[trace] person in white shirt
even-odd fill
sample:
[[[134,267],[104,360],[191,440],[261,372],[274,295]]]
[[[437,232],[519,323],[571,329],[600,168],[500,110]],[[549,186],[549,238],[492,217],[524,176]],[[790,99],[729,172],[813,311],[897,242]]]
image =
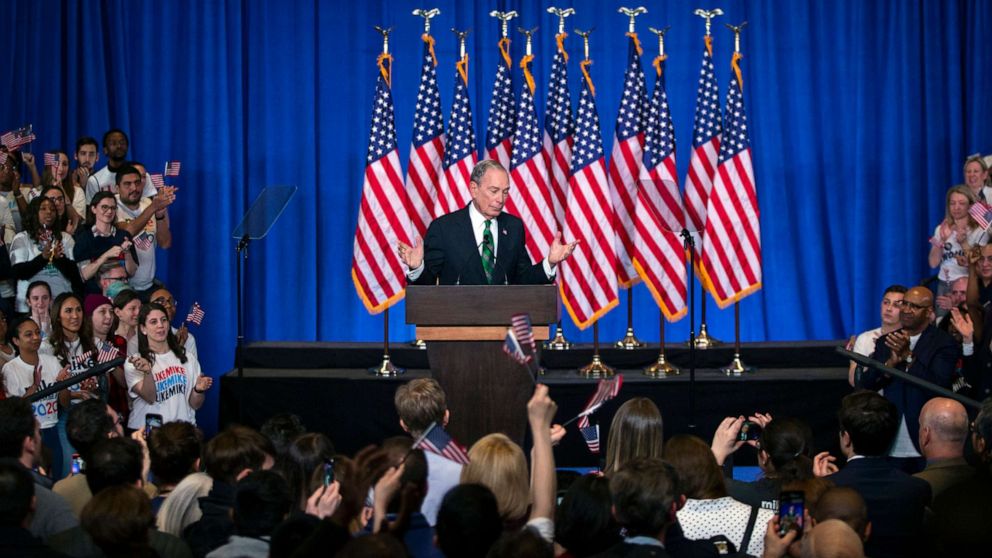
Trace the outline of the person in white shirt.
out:
[[[32,281],[41,280],[47,282],[54,296],[67,292],[81,290],[82,285],[78,269],[73,259],[74,239],[62,230],[58,223],[56,206],[53,201],[43,198],[37,198],[31,202],[24,220],[25,230],[14,237],[10,247],[10,255],[13,274],[17,281],[16,311],[26,313],[29,309],[26,302],[27,288]]]
[[[199,363],[188,355],[171,330],[166,311],[161,305],[150,303],[143,306],[139,314],[138,324],[138,353],[131,356],[125,367],[125,374],[133,405],[127,426],[132,429],[144,428],[147,413],[160,414],[163,422],[182,421],[195,424],[195,411],[203,405],[205,398],[204,394],[212,385],[212,377],[201,375]]]
[[[80,223],[86,220],[86,210],[85,195],[83,189],[73,184],[69,174],[69,160],[67,154],[58,150],[46,152],[46,155],[52,155],[57,156],[59,162],[57,168],[52,165],[45,165],[42,177],[43,188],[49,186],[57,186],[65,196],[66,203],[65,208],[70,222]]]
[[[86,203],[85,188],[89,177],[93,174],[95,166],[99,159],[98,144],[95,138],[84,136],[77,139],[74,156],[78,166],[73,172],[71,178],[72,185],[80,189],[83,193],[83,198],[84,208]]]
[[[899,311],[907,288],[898,284],[887,287],[884,292],[880,307],[881,326],[877,328],[863,332],[854,339],[851,351],[864,356],[870,356],[874,351],[877,339],[882,335],[892,332],[901,327]],[[856,385],[855,376],[857,364],[852,360],[849,367],[848,380],[852,387]]]
[[[88,177],[85,189],[85,203],[88,205],[97,191],[109,191],[117,194],[117,175],[122,168],[133,166],[126,160],[129,147],[129,139],[123,131],[118,129],[111,129],[103,135],[103,152],[108,158],[108,164]],[[143,181],[144,197],[151,197],[155,195],[156,191],[150,181]]]
[[[171,245],[172,239],[167,208],[175,199],[175,188],[165,187],[153,198],[142,197],[140,171],[132,167],[125,167],[117,174],[118,192],[117,228],[125,231],[130,234],[138,255],[138,269],[130,280],[130,285],[142,295],[143,300],[147,300],[151,290],[155,287],[155,250],[157,246],[167,250]]]
[[[961,277],[967,277],[969,272],[968,267],[967,254],[973,246],[979,246],[986,243],[988,238],[986,233],[969,214],[969,209],[976,200],[971,191],[966,186],[957,186],[947,190],[945,217],[935,228],[931,241],[932,246],[928,258],[929,265],[933,268],[939,268],[938,275],[937,292],[938,296],[947,294],[953,281]],[[941,317],[947,313],[943,308],[937,308],[937,318]]]

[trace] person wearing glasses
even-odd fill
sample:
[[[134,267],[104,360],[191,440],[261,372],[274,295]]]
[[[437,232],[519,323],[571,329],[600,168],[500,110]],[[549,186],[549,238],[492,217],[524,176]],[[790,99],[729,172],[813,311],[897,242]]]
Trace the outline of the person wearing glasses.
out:
[[[126,231],[115,227],[116,219],[117,203],[113,194],[109,192],[97,192],[89,204],[91,212],[88,216],[86,225],[81,226],[75,236],[75,246],[74,255],[88,295],[102,293],[101,282],[98,274],[102,267],[108,264],[118,264],[125,279],[135,273],[138,267],[137,253],[132,244],[131,235]]]
[[[961,354],[961,346],[950,334],[935,327],[931,322],[934,301],[932,292],[928,288],[916,286],[905,293],[900,310],[901,329],[880,337],[871,358],[893,368],[903,370],[907,373],[947,389],[951,388],[957,360]],[[925,461],[921,456],[919,448],[919,420],[921,409],[931,396],[931,392],[899,378],[891,376],[874,369],[868,369],[861,374],[857,387],[873,390],[884,389],[884,396],[895,405],[900,415],[898,433],[889,455],[908,473],[913,474],[923,469]]]

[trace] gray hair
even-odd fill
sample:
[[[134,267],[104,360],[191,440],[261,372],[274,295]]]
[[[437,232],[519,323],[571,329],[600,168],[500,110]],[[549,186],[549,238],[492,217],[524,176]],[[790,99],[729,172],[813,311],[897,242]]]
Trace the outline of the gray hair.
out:
[[[156,525],[159,531],[180,537],[186,527],[200,519],[202,514],[199,504],[199,498],[207,495],[211,490],[214,480],[205,473],[193,473],[184,478],[173,490],[165,500],[162,505],[156,519]]]
[[[507,172],[505,168],[498,161],[490,159],[486,159],[477,163],[471,172],[470,181],[480,185],[483,177],[489,170],[496,169]]]

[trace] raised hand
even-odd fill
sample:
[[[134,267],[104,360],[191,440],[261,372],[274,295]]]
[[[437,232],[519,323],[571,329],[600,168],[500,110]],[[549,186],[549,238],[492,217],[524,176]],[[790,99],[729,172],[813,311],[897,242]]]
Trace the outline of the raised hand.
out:
[[[571,256],[572,253],[579,242],[578,240],[568,243],[563,243],[562,241],[560,232],[556,232],[555,237],[549,249],[549,252],[547,258],[549,264],[556,265]]]
[[[202,392],[208,390],[212,386],[213,380],[211,377],[201,375],[197,380],[194,388]]]
[[[965,343],[969,343],[973,342],[974,329],[974,325],[968,313],[967,312],[963,313],[957,308],[954,307],[950,309],[952,323],[957,330],[962,336],[962,341]]]
[[[415,239],[412,246],[401,242],[397,242],[397,248],[398,254],[403,262],[411,269],[416,269],[423,263],[424,249],[423,245],[419,239]]]
[[[836,458],[829,454],[829,452],[821,452],[814,457],[813,464],[813,472],[816,477],[824,477],[837,472],[839,469],[835,463]]]
[[[891,355],[885,363],[890,367],[900,362],[904,361],[910,352],[909,345],[909,337],[902,331],[895,331],[885,336],[885,345],[891,350]]]
[[[745,420],[743,416],[725,418],[717,428],[714,433],[711,445],[711,450],[716,458],[717,462],[722,465],[728,456],[740,448],[745,443],[738,440],[738,435]]]

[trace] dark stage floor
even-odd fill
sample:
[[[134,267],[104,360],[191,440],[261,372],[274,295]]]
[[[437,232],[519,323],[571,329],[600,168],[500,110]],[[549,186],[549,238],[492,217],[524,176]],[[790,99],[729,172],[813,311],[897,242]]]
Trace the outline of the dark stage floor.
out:
[[[726,416],[762,411],[778,416],[801,416],[815,429],[817,450],[836,451],[836,412],[840,399],[851,390],[846,381],[846,361],[833,351],[840,341],[746,343],[742,349],[742,359],[759,370],[742,377],[727,377],[717,369],[731,361],[733,348],[726,346],[698,352],[695,390],[691,390],[687,368],[680,375],[656,380],[643,376],[640,369],[657,358],[658,345],[631,351],[608,349],[601,352],[603,360],[624,375],[624,386],[617,400],[609,402],[593,416],[598,420],[604,445],[613,413],[622,402],[637,395],[652,398],[663,412],[666,437],[679,433],[692,433],[709,440],[716,425]],[[366,445],[401,433],[392,400],[397,385],[412,378],[430,376],[426,352],[403,345],[391,348],[392,361],[408,370],[397,378],[375,378],[366,373],[365,368],[379,363],[382,345],[370,343],[255,342],[246,346],[244,378],[239,379],[234,369],[221,379],[220,427],[236,421],[256,427],[272,414],[285,411],[298,414],[310,430],[327,432],[340,452],[350,454]],[[542,353],[542,365],[549,370],[543,379],[559,407],[559,423],[578,413],[595,389],[595,380],[581,379],[574,370],[591,360],[592,346],[581,345],[569,351]],[[559,466],[595,466],[600,457],[590,454],[574,426],[556,451]],[[669,347],[669,359],[682,368],[688,365],[688,349]],[[736,460],[741,465],[754,464],[754,451],[745,447]],[[238,387],[244,385],[241,419],[238,410]],[[519,388],[530,391],[530,384]]]

